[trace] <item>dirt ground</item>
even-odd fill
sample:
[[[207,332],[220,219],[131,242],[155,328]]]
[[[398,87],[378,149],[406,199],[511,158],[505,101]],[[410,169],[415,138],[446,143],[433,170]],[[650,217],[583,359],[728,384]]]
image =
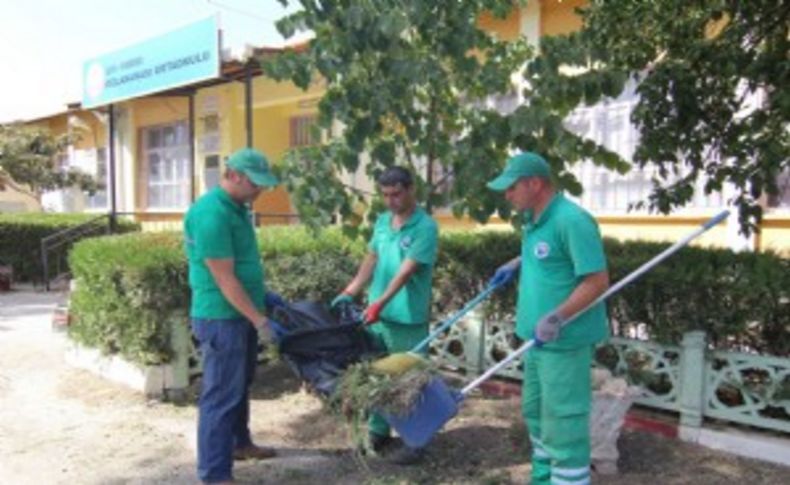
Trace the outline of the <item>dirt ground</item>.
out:
[[[197,484],[194,471],[196,409],[193,401],[200,382],[195,382],[190,402],[180,406],[147,400],[140,394],[64,364],[65,335],[50,330],[51,312],[62,295],[27,292],[0,294],[0,484]],[[300,385],[283,365],[273,364],[260,369],[252,394],[251,425],[256,442],[276,447],[280,456],[270,461],[237,463],[235,476],[240,483],[277,484],[395,484],[408,483],[489,484],[526,483],[529,473],[527,446],[516,400],[475,397],[468,399],[462,411],[432,443],[428,459],[421,467],[401,468],[375,458],[368,460],[366,469],[353,458],[345,429],[323,409],[320,401],[300,389]],[[650,434],[626,431],[621,438],[620,476],[594,476],[595,484],[706,484],[727,483],[772,484],[788,483],[789,468],[741,458]]]

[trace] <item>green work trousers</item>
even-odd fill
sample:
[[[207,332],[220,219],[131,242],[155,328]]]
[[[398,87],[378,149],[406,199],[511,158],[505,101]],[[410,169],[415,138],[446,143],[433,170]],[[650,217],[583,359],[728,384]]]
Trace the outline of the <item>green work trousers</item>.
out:
[[[369,330],[378,337],[389,353],[408,352],[429,335],[429,326],[427,323],[423,324],[404,324],[385,322],[379,322],[369,327]],[[386,420],[379,414],[373,413],[370,417],[368,423],[369,432],[382,436],[390,436],[390,427]]]
[[[591,401],[591,368],[593,348],[587,346],[577,349],[560,351],[534,348],[526,353],[524,359],[524,380],[522,402],[522,413],[527,424],[532,448],[532,484],[586,485],[590,483],[590,449],[589,420]]]

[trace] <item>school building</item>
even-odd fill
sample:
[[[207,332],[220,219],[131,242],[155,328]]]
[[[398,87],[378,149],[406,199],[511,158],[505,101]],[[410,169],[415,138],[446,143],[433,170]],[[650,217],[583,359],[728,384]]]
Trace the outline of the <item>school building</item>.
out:
[[[289,148],[312,143],[311,129],[324,88],[319,80],[305,92],[289,83],[278,83],[262,75],[256,59],[278,52],[275,48],[250,48],[240,60],[227,57],[218,45],[214,51],[201,51],[191,56],[157,62],[151,72],[185,69],[201,62],[218,66],[203,79],[125,97],[122,92],[123,84],[150,74],[137,58],[117,59],[110,55],[86,63],[86,94],[59,113],[24,121],[49,127],[54,133],[74,132],[80,136],[61,162],[66,166],[78,167],[106,182],[107,189],[90,197],[74,189],[46,193],[41,202],[44,210],[105,213],[110,210],[135,217],[147,229],[176,228],[192,200],[219,182],[225,157],[242,146],[257,147],[277,163]],[[584,162],[575,171],[585,190],[579,202],[594,213],[605,235],[626,239],[675,240],[723,209],[729,193],[704,196],[700,189],[690,205],[668,216],[628,211],[629,203],[644,198],[650,191],[650,174],[636,169],[623,176]],[[524,37],[536,45],[541,36],[571,32],[581,27],[581,20],[574,9],[587,3],[582,0],[533,0],[501,20],[485,14],[478,21],[483,28],[506,40]],[[702,237],[700,243],[749,250],[772,250],[790,255],[790,173],[784,173],[779,180],[781,195],[763,200],[765,214],[760,233],[749,238],[741,237],[734,216]],[[638,141],[638,133],[628,118],[637,100],[632,87],[618,98],[576,110],[566,121],[568,127],[629,159]],[[253,205],[260,224],[296,223],[298,219],[283,187],[262,195]],[[0,210],[41,210],[37,202],[14,190],[0,191]],[[506,112],[524,102],[517,91],[512,95],[489,100],[492,105]],[[440,210],[436,215],[443,227],[479,227],[469,220],[458,220]],[[118,91],[116,100],[107,101],[105,91]],[[202,29],[217,31],[208,19]],[[370,180],[353,180],[370,188]]]

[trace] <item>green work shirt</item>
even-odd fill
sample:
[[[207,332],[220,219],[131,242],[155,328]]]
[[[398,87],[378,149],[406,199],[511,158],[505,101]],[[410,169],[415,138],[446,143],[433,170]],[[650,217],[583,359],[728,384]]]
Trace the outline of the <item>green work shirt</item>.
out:
[[[247,207],[234,201],[221,187],[216,187],[198,199],[187,212],[184,221],[185,248],[189,265],[189,284],[192,291],[190,315],[194,318],[209,318],[213,319],[238,318],[243,316],[224,297],[205,263],[205,259],[234,259],[234,272],[252,302],[259,310],[263,310],[265,290],[264,281],[264,270],[258,249],[255,231]]]
[[[370,251],[377,255],[377,260],[368,294],[369,302],[377,300],[385,291],[391,281],[396,275],[405,259],[410,259],[419,263],[419,268],[385,306],[380,315],[381,321],[405,324],[426,324],[429,320],[432,288],[431,284],[433,269],[437,254],[438,228],[436,222],[421,208],[416,208],[410,218],[397,230],[392,228],[392,213],[388,212],[379,216],[374,227],[374,231],[368,246]]]
[[[537,322],[564,302],[587,275],[605,270],[607,266],[601,238],[597,223],[589,213],[560,194],[556,194],[535,222],[529,210],[523,231],[521,259],[521,273],[517,309],[517,335],[525,340],[532,338]],[[605,303],[600,303],[563,327],[559,339],[544,346],[549,349],[570,349],[599,342],[608,337],[608,324]]]

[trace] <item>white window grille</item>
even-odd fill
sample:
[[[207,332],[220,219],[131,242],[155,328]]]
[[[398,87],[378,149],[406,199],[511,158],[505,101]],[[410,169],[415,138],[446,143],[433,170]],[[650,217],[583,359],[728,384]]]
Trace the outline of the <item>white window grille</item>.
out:
[[[186,121],[177,123],[147,128],[143,129],[143,139],[147,173],[147,207],[155,209],[181,209],[188,206],[190,199],[190,166],[188,132]]]

